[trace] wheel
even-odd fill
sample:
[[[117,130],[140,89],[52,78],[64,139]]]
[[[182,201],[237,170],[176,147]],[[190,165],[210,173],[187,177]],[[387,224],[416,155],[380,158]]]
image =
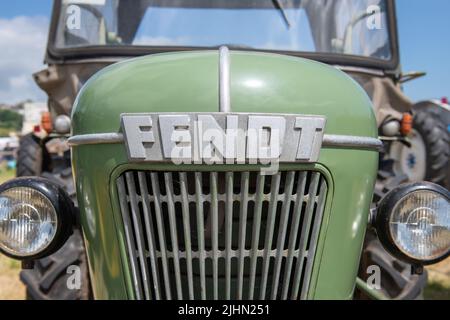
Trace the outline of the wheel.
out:
[[[411,265],[398,260],[386,252],[374,233],[368,232],[366,239],[360,267],[359,277],[365,281],[368,276],[366,271],[369,266],[375,265],[379,267],[381,272],[380,279],[381,292],[387,297],[391,299],[402,300],[419,300],[423,299],[423,291],[427,282],[427,274],[425,270],[422,275],[411,274]],[[359,299],[369,299],[365,294],[358,290],[354,296]]]
[[[426,109],[420,109],[415,112],[412,135],[410,136],[411,144],[410,148],[400,142],[393,142],[390,149],[390,158],[394,160],[393,169],[396,175],[406,174],[409,181],[430,181],[441,185],[446,186],[450,164],[450,136],[447,131],[447,127],[442,120]]]
[[[77,206],[76,192],[72,175],[72,171],[70,167],[62,170],[58,173],[43,172],[41,176],[49,180],[54,182],[62,187],[67,193],[76,206]]]
[[[69,238],[67,242],[61,249],[51,256],[36,261],[33,269],[22,271],[20,277],[26,287],[27,295],[27,299],[32,300],[87,300],[92,298],[89,280],[87,260],[83,239],[79,230],[74,230],[74,234]],[[68,194],[76,205],[76,195],[72,177],[71,168],[67,168],[56,174],[45,172],[40,175],[60,185]],[[68,274],[68,268],[72,266],[78,267],[81,283],[81,288],[69,288],[67,282],[72,274]]]
[[[20,279],[26,285],[27,300],[86,300],[91,298],[87,263],[84,245],[80,232],[77,229],[62,248],[54,254],[48,257],[36,261],[33,269],[20,271]],[[75,273],[67,273],[71,265],[79,268],[80,284],[80,288],[75,288],[67,284],[72,282],[71,277]]]
[[[381,272],[380,278],[381,292],[386,296],[392,299],[407,300],[417,300],[423,298],[423,293],[427,280],[427,274],[415,275],[411,275],[411,265],[401,261],[390,255],[383,247],[374,231],[369,229],[366,234],[363,250],[360,263],[360,269],[358,275],[360,279],[365,280],[368,278],[367,270],[369,266],[375,265],[379,267]],[[396,175],[392,169],[393,164],[391,160],[387,161],[382,161],[378,173],[373,200],[374,205],[378,203],[386,194],[399,185],[408,181],[408,177],[403,174]],[[365,294],[357,288],[354,297],[356,299],[371,299]]]
[[[53,255],[36,261],[33,269],[21,271],[20,278],[26,287],[27,299],[32,300],[86,300],[91,298],[86,252],[80,230],[74,230],[74,234],[70,237],[65,245]],[[58,168],[58,173],[53,173],[48,171],[51,167],[51,158],[41,140],[32,134],[22,137],[18,153],[18,157],[17,176],[41,176],[53,181],[63,187],[76,205],[76,195],[72,177],[71,168]],[[67,285],[73,274],[68,272],[71,266],[78,267],[75,272],[76,274],[79,270],[81,285],[78,289]]]
[[[46,152],[41,144],[41,140],[37,137],[31,133],[22,137],[20,141],[17,158],[17,177],[30,176],[40,176],[42,172],[45,165],[44,161],[46,160],[47,156]]]

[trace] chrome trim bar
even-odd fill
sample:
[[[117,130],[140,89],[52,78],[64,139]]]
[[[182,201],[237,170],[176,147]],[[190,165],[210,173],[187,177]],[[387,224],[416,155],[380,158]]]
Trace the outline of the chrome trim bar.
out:
[[[360,67],[346,66],[338,65],[334,65],[336,68],[344,72],[350,72],[364,74],[381,77],[382,77],[386,74],[384,72],[379,70],[375,69]]]
[[[68,139],[69,146],[91,145],[98,144],[118,144],[124,142],[124,138],[123,134],[119,133],[100,133],[96,134],[91,134],[79,135],[73,136]]]
[[[368,137],[351,136],[341,135],[335,135],[325,134],[323,140],[322,147],[329,148],[358,149],[376,151],[381,151],[383,144],[380,139]],[[76,146],[102,144],[117,144],[124,143],[124,136],[120,133],[101,133],[97,134],[90,134],[73,136],[68,139],[69,145],[73,147]]]
[[[339,135],[333,135],[325,134],[323,140],[322,146],[330,148],[331,147],[341,148],[348,149],[355,149],[372,150],[379,151],[383,148],[383,144],[381,140],[376,138],[366,137],[351,136]]]
[[[229,50],[226,46],[222,46],[219,50],[219,112],[231,112],[230,93],[230,57]]]

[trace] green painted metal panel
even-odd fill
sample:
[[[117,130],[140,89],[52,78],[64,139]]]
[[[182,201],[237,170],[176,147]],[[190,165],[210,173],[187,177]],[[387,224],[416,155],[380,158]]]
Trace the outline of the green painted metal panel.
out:
[[[323,115],[327,116],[326,134],[337,134],[377,137],[377,130],[373,125],[374,117],[371,103],[364,90],[347,75],[339,70],[330,66],[309,60],[279,55],[269,54],[233,52],[231,56],[231,109],[235,112],[284,113],[300,114]]]
[[[115,64],[104,69],[90,79],[83,88],[75,104],[73,111],[73,134],[109,132],[118,132],[120,125],[120,114],[127,112],[186,112],[190,111],[207,112],[218,111],[218,80],[218,56],[216,52],[203,52],[179,54],[178,53],[157,55],[136,59]]]
[[[73,133],[78,134],[111,132],[118,132],[120,128],[120,113],[157,112],[219,112],[218,86],[219,72],[218,52],[214,51],[205,52],[175,53],[150,56],[119,63],[106,68],[90,79],[81,92],[73,110]],[[335,68],[316,62],[304,59],[272,54],[256,53],[231,52],[231,108],[233,112],[280,113],[326,115],[328,120],[326,130],[327,134],[338,134],[377,137],[377,130],[370,100],[362,88],[347,75]]]

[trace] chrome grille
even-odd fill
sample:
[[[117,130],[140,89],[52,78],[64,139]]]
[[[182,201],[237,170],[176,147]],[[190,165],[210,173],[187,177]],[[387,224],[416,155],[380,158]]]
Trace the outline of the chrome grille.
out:
[[[301,171],[285,171],[272,176],[266,176],[256,172],[167,172],[129,171],[117,178],[117,185],[136,299],[305,299],[308,292],[315,252],[327,194],[327,183],[319,172]]]

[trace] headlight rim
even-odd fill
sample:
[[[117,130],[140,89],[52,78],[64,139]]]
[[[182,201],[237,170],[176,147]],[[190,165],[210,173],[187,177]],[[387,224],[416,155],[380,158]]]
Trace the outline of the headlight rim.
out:
[[[16,255],[4,250],[0,246],[0,253],[1,253],[10,258],[21,261],[31,261],[40,259],[48,256],[56,252],[62,247],[73,232],[73,227],[76,221],[74,207],[73,203],[66,191],[61,187],[52,181],[45,178],[37,177],[23,177],[13,179],[1,185],[0,186],[0,194],[10,189],[24,187],[33,189],[39,192],[49,200],[55,210],[57,219],[56,228],[56,232],[50,243],[41,250],[31,255]]]
[[[424,260],[417,259],[407,254],[396,245],[391,233],[389,224],[390,222],[393,210],[400,201],[411,193],[419,191],[431,191],[439,194],[450,201],[450,191],[436,184],[428,182],[418,182],[414,183],[407,183],[400,185],[393,189],[381,200],[377,209],[375,223],[375,227],[378,237],[384,248],[394,256],[403,261],[415,265],[428,265],[435,264],[446,259],[450,256],[450,247],[446,253],[437,258]]]

